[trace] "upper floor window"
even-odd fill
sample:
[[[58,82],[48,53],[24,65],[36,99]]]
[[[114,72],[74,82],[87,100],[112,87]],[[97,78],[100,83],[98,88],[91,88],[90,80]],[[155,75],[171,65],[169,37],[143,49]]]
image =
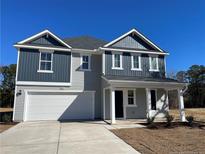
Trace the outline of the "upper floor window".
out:
[[[52,69],[53,53],[51,52],[42,51],[40,52],[39,63],[39,68],[38,72],[52,73],[53,72]]]
[[[158,57],[156,56],[150,56],[149,59],[150,68],[149,71],[159,71],[158,61]]]
[[[130,105],[131,106],[136,104],[135,101],[135,90],[130,90],[126,91],[128,92],[128,105]]]
[[[90,58],[91,60],[90,56],[91,55],[81,55],[81,70],[90,70]]]
[[[141,70],[141,56],[139,55],[134,54],[132,55],[131,56],[131,70]]]
[[[113,53],[115,54],[112,54],[112,69],[122,69],[122,54],[117,53]]]

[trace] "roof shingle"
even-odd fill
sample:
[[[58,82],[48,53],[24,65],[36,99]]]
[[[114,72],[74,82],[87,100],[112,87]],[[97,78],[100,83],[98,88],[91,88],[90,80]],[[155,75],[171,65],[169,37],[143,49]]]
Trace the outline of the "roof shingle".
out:
[[[103,40],[99,39],[89,36],[79,36],[81,37],[76,37],[63,39],[63,41],[73,48],[84,49],[91,49],[89,50],[98,49],[100,47],[105,46],[103,45],[107,44],[107,42]]]

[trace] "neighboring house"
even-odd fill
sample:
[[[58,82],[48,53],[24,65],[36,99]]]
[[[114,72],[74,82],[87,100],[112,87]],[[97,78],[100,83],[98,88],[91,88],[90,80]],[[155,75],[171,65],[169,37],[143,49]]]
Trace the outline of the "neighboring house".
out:
[[[37,34],[14,45],[18,50],[17,72],[13,120],[18,121],[49,120],[91,119],[110,119],[113,124],[116,118],[130,119],[131,118],[163,117],[168,109],[168,90],[177,90],[179,103],[181,120],[185,120],[182,90],[186,85],[175,80],[166,78],[166,56],[169,54],[161,49],[140,33],[134,29],[110,42],[106,42],[89,36],[64,39],[61,39],[47,30]]]

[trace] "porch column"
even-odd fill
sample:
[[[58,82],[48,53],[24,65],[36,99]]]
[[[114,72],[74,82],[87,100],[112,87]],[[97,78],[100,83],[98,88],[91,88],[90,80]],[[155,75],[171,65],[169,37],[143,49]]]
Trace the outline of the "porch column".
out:
[[[166,98],[165,96],[166,102],[166,108],[168,112],[169,110],[169,99],[168,95],[169,91],[168,89],[165,89],[166,93]]]
[[[112,87],[110,90],[110,114],[111,124],[115,124],[116,123],[115,118],[115,91]]]
[[[150,117],[151,117],[151,112],[150,114],[151,110],[151,98],[150,89],[148,88],[146,88],[146,101],[147,105],[146,103],[147,107],[147,118]]]
[[[182,90],[178,89],[177,92],[178,90],[178,100],[179,104],[180,118],[181,122],[185,122],[186,121],[185,117],[184,106],[184,102]]]

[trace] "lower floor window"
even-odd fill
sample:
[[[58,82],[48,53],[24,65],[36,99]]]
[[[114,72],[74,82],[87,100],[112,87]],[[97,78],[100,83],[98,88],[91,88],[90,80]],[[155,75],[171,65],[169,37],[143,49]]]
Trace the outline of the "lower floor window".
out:
[[[156,90],[152,90],[150,91],[151,97],[151,108],[152,110],[156,110]]]
[[[134,91],[135,90],[128,90],[128,105],[134,105],[135,104]]]

